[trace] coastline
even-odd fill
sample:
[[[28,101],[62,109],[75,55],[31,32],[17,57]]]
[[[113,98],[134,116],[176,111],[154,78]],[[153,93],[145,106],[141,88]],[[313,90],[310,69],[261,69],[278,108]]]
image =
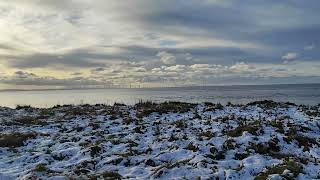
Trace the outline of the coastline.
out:
[[[0,178],[42,178],[46,179],[81,178],[89,178],[93,179],[104,178],[119,179],[123,178],[146,179],[162,179],[183,178],[194,179],[199,177],[206,178],[264,179],[268,177],[277,177],[306,179],[319,178],[320,170],[320,105],[311,106],[277,102],[265,100],[240,105],[232,104],[223,105],[210,103],[199,103],[167,102],[163,103],[141,102],[134,105],[114,104],[113,106],[100,104],[94,105],[58,105],[51,108],[35,108],[28,106],[19,106],[15,109],[0,106]]]
[[[318,86],[320,85],[320,83],[293,83],[289,84],[277,83],[279,84],[273,83],[269,83],[271,84],[237,84],[211,85],[207,85],[203,86],[199,85],[183,86],[162,87],[144,87],[138,88],[132,87],[134,88],[123,87],[101,88],[97,87],[93,88],[45,88],[41,89],[43,88],[36,89],[38,88],[28,89],[0,89],[0,92],[15,92],[42,91],[56,91],[75,90],[94,90],[113,89],[151,89],[149,90],[156,89],[166,89],[187,88],[200,88],[207,87],[211,88],[218,87],[216,88],[223,87],[237,87],[250,86],[254,87],[259,86],[257,87],[274,86],[280,86],[278,87],[285,86],[295,86],[299,85]]]

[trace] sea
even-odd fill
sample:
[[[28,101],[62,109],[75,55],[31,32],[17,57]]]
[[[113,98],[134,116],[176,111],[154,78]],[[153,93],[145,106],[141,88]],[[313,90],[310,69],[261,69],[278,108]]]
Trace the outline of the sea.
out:
[[[155,102],[174,101],[192,102],[194,103],[209,102],[225,104],[229,102],[239,104],[245,104],[249,102],[263,100],[270,100],[287,102],[288,101],[298,104],[311,105],[315,105],[320,103],[320,84],[294,84],[290,85],[244,85],[222,86],[208,86],[186,87],[156,88],[102,89],[85,89],[51,90],[37,90],[19,91],[15,90],[7,91],[0,91],[0,106],[15,108],[18,105],[30,105],[36,107],[43,108],[66,104],[108,104],[121,103],[129,105],[132,105],[140,101],[151,101]]]

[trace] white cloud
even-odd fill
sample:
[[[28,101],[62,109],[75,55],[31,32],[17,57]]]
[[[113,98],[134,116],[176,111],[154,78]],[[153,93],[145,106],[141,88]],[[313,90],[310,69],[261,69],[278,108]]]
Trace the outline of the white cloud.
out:
[[[305,46],[304,49],[305,50],[312,50],[316,47],[315,46],[314,44],[310,44],[312,45]]]
[[[165,51],[160,51],[162,52],[158,52],[156,56],[159,57],[160,57],[160,61],[164,63],[165,64],[175,64],[176,62],[176,57],[172,54]]]
[[[283,60],[290,60],[294,59],[298,57],[298,53],[294,52],[289,52],[283,56],[282,57]]]
[[[238,63],[237,63],[229,67],[231,68],[228,68],[232,71],[237,72],[248,72],[254,70],[255,67],[246,63],[242,62]]]
[[[184,72],[182,71],[186,70],[186,66],[184,65],[176,65],[172,66],[166,67],[164,69],[165,71],[180,72]]]

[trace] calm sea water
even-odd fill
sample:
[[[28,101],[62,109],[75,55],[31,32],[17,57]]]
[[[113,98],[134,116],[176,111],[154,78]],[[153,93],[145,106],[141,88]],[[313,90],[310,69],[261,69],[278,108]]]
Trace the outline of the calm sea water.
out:
[[[320,103],[320,84],[304,84],[300,85],[282,85],[228,86],[192,87],[176,88],[163,88],[141,89],[100,89],[78,90],[63,90],[29,91],[6,91],[0,92],[0,106],[14,107],[17,105],[31,105],[37,107],[50,107],[59,104],[83,104],[81,103],[95,104],[99,103],[112,104],[116,102],[128,104],[132,104],[136,103],[140,100],[150,100],[158,102],[167,101],[203,102],[219,102],[224,104],[228,102],[237,103],[246,103],[252,101],[269,99],[279,101],[288,101],[300,104],[305,104],[314,105]]]

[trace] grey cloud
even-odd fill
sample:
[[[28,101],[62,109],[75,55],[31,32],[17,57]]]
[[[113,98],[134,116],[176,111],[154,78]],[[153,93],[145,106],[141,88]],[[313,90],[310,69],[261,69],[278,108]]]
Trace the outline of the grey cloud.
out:
[[[236,62],[241,60],[245,60],[249,62],[279,62],[279,57],[276,53],[275,55],[258,52],[249,49],[245,49],[225,47],[213,47],[207,46],[209,47],[193,48],[178,48],[172,47],[156,48],[141,46],[126,46],[124,47],[120,47],[131,53],[132,53],[131,57],[134,57],[133,60],[138,59],[145,59],[140,56],[144,53],[143,57],[147,57],[149,60],[154,58],[155,55],[159,52],[166,52],[174,54],[177,57],[176,62],[179,64],[190,64],[194,63],[190,58],[188,62],[188,57],[186,57],[186,54],[190,54],[194,60],[197,59],[202,63],[225,64],[232,64]]]
[[[71,76],[79,76],[83,74],[79,72],[74,72],[76,73],[72,73]]]
[[[92,69],[91,72],[100,72],[105,71],[105,68],[101,67],[97,67],[99,68]]]
[[[61,65],[69,67],[99,67],[104,66],[105,63],[100,61],[102,60],[104,61],[113,60],[122,57],[120,56],[104,54],[98,53],[100,54],[90,52],[90,50],[86,50],[80,49],[82,50],[76,50],[64,53],[55,54],[43,53],[38,53],[29,55],[17,56],[6,56],[7,59],[10,59],[7,64],[11,67],[20,68],[26,68],[47,67],[51,67],[57,65]]]
[[[18,50],[18,48],[13,46],[4,44],[0,44],[0,49],[9,50]]]
[[[315,8],[311,4],[320,5],[318,1],[311,1],[310,7],[306,2],[301,3],[289,1],[273,1],[263,2],[243,1],[239,2],[233,1],[229,7],[209,6],[205,6],[200,3],[178,3],[171,8],[165,8],[149,15],[141,17],[141,23],[155,31],[158,29],[164,30],[164,33],[174,33],[187,36],[198,35],[210,38],[216,37],[233,40],[255,42],[265,44],[273,48],[273,52],[278,55],[287,51],[303,47],[303,44],[310,43],[319,43],[319,32],[320,23],[316,21],[319,14],[316,10],[311,12],[307,10]],[[291,19],[297,19],[301,21],[295,22],[287,21],[291,14]],[[202,29],[201,34],[197,34],[198,29]],[[303,12],[305,16],[299,15]],[[270,9],[264,7],[274,7]],[[318,58],[320,55],[318,52]]]
[[[32,73],[25,72],[21,71],[16,71],[14,74],[15,76],[22,79],[32,77],[36,77],[36,75]]]

